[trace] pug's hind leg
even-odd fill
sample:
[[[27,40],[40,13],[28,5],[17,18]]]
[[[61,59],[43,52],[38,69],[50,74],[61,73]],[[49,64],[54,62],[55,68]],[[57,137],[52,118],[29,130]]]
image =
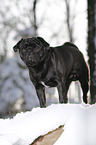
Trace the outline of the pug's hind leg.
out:
[[[83,101],[87,104],[88,103],[87,98],[88,100],[87,95],[89,88],[88,80],[85,79],[85,81],[83,77],[83,79],[80,79],[80,81],[83,93]]]
[[[45,88],[41,89],[36,89],[36,91],[39,101],[41,109],[42,108],[46,107],[46,99],[45,92]]]

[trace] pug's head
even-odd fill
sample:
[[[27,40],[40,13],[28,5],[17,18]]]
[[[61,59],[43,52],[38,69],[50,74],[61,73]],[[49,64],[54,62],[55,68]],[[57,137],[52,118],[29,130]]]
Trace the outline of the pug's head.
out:
[[[28,38],[24,39],[22,38],[13,48],[13,49],[16,53],[18,49],[19,51],[19,53],[21,58],[27,66],[33,66],[41,62],[44,58],[46,53],[49,49],[50,48],[48,43],[41,37],[31,37],[33,38]]]

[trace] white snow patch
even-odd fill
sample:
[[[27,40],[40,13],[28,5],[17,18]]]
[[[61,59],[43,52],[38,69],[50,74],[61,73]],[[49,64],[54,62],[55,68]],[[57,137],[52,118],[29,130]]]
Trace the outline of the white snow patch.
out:
[[[57,128],[61,125],[64,125],[64,131],[57,141],[56,141],[54,145],[95,145],[96,143],[96,136],[95,138],[96,132],[96,104],[92,105],[78,104],[80,105],[74,104],[54,104],[56,105],[52,105],[46,108],[35,108],[31,111],[24,113],[19,113],[12,119],[0,119],[0,144],[5,145],[28,145],[34,141],[34,140],[40,136],[45,134]]]

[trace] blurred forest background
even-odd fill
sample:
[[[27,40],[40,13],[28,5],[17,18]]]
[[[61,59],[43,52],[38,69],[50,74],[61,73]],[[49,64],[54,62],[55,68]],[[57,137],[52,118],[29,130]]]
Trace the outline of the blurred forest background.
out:
[[[89,65],[90,71],[90,82],[89,103],[96,103],[96,1],[94,0],[45,0],[13,0],[15,1],[9,0],[0,1],[0,7],[1,5],[0,12],[0,118],[8,115],[12,115],[18,112],[23,111],[30,110],[34,107],[38,107],[39,105],[38,99],[37,99],[34,87],[31,82],[29,78],[28,70],[24,64],[20,59],[18,53],[14,54],[13,50],[13,46],[22,38],[37,36],[41,36],[53,46],[60,45],[67,41],[75,43],[84,55],[85,59]],[[68,94],[69,98],[69,102],[76,103],[82,103],[82,91],[80,88],[80,84],[77,82],[72,84],[69,90]],[[52,88],[50,89],[46,89],[47,97],[47,105],[50,105],[52,103],[58,103],[58,94],[56,88]]]

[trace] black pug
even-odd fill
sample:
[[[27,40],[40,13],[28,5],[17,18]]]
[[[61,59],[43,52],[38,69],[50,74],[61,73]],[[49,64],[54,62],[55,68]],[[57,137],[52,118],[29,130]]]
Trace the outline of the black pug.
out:
[[[83,92],[83,99],[86,104],[87,102],[87,94],[89,87],[88,83],[89,79],[88,67],[87,66],[82,53],[78,50],[77,46],[69,42],[67,42],[61,46],[54,47],[50,47],[50,46],[43,38],[39,37],[33,37],[31,38],[21,39],[13,48],[15,52],[18,50],[19,50],[20,56],[21,58],[27,66],[29,70],[29,72],[30,78],[34,85],[35,86],[37,95],[39,99],[40,105],[40,107],[46,107],[46,100],[45,91],[45,87],[49,86],[50,87],[57,87],[57,88],[59,92],[59,102],[62,103],[67,103],[67,92],[69,88],[70,83],[73,81],[79,80],[79,83],[80,81]]]

